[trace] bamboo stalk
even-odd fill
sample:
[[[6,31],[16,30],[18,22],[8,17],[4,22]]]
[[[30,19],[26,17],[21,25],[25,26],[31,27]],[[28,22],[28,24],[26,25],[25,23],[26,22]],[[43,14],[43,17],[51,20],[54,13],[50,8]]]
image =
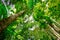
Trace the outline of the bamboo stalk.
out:
[[[55,28],[52,28],[49,24],[49,28],[50,28],[52,33],[58,38],[56,39],[60,39],[60,34],[53,29]]]

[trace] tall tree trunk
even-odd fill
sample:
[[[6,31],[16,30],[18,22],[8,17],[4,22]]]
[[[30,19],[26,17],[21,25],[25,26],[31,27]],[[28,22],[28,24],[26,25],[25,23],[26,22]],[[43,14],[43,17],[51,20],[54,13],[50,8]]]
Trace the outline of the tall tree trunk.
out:
[[[4,30],[12,21],[16,20],[17,17],[22,15],[25,11],[26,10],[23,10],[18,13],[14,15],[12,15],[9,17],[0,21],[0,31],[1,33],[3,29]]]

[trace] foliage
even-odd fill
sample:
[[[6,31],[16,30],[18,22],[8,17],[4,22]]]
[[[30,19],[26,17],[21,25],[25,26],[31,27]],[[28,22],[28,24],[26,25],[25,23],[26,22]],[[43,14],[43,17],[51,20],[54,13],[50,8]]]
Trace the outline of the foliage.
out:
[[[0,2],[0,20],[2,20],[2,19],[7,17],[7,12],[5,7],[4,4]]]
[[[5,18],[8,18],[8,15],[12,16],[11,15],[14,15],[15,13],[18,13],[19,11],[27,9],[26,13],[25,14],[17,18],[18,19],[12,22],[10,25],[8,25],[8,27],[4,30],[4,35],[5,35],[5,37],[4,40],[57,40],[56,36],[53,35],[50,31],[48,24],[46,22],[47,22],[51,24],[53,23],[53,20],[50,19],[50,18],[53,18],[55,20],[58,21],[59,23],[60,21],[58,21],[60,18],[59,18],[60,17],[60,3],[59,2],[60,2],[60,0],[10,0],[11,1],[7,0],[7,1],[5,0],[6,2],[5,3],[8,3],[8,1],[9,1],[9,4],[8,5],[6,4],[6,7],[4,5],[2,2],[0,2],[0,20],[5,19]],[[9,11],[8,11],[8,13],[7,13],[6,7],[8,8]],[[12,9],[16,9],[11,11],[11,7]],[[13,5],[15,5],[15,7],[12,7]],[[14,12],[15,10],[16,12]],[[10,13],[9,12],[10,11]],[[10,14],[10,13],[12,13]],[[7,15],[7,14],[9,14]]]

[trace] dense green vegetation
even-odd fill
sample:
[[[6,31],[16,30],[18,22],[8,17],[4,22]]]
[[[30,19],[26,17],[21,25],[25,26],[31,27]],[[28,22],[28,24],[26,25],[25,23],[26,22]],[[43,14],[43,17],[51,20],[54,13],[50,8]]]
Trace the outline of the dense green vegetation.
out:
[[[60,0],[0,0],[0,40],[60,40]]]

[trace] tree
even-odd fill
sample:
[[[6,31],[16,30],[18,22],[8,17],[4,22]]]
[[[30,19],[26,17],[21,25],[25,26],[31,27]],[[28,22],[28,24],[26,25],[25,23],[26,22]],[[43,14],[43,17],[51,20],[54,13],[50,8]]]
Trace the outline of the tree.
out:
[[[60,27],[59,29],[60,23],[59,19],[60,20],[59,16],[60,18],[59,14],[60,16],[60,8],[59,10],[60,6],[60,2],[59,4],[60,0],[52,0],[54,1],[50,0],[36,0],[38,1],[34,0],[14,0],[16,1],[10,0],[11,1],[7,0],[4,0],[6,1],[2,0],[0,3],[0,8],[1,6],[0,11],[1,9],[0,14],[0,31],[1,33],[4,32],[2,35],[5,35],[5,38],[3,39],[8,40],[8,39],[11,40],[60,40],[60,33],[59,35],[60,31]]]

